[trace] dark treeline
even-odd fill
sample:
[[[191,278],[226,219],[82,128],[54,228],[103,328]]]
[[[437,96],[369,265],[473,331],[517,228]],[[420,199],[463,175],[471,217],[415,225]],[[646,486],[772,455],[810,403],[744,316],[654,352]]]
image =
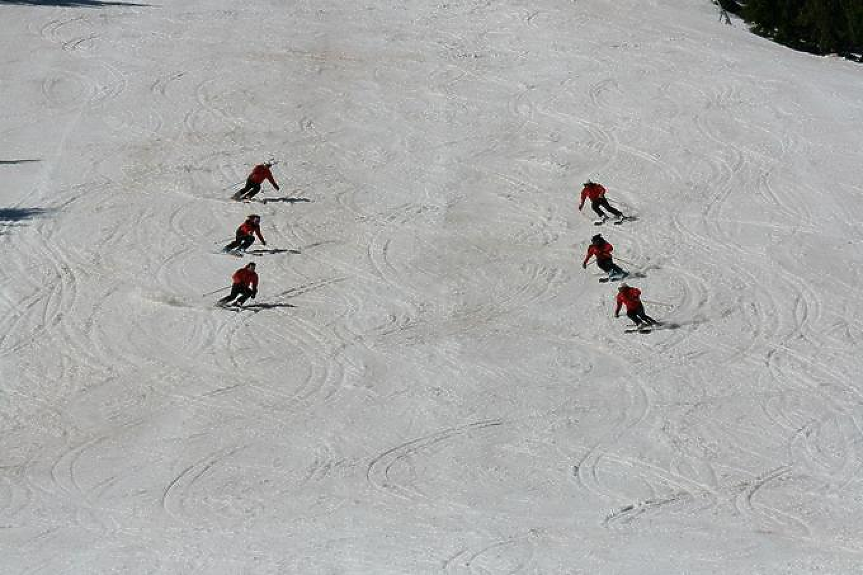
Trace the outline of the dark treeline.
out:
[[[748,22],[754,32],[794,48],[822,54],[835,53],[850,55],[863,53],[863,0],[717,0],[718,4],[726,10],[739,15]]]

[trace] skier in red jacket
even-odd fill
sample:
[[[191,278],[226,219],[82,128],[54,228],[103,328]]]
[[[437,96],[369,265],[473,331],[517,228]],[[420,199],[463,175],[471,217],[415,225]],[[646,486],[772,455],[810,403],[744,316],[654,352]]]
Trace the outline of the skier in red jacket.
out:
[[[641,290],[623,283],[619,287],[616,299],[616,307],[614,313],[615,318],[619,317],[619,312],[624,304],[626,307],[626,315],[635,323],[637,328],[641,330],[643,322],[648,326],[659,325],[659,323],[645,313],[643,305],[640,299]]]
[[[626,217],[621,212],[610,205],[605,197],[606,189],[600,184],[588,180],[584,185],[581,194],[578,209],[581,211],[586,200],[590,198],[592,210],[602,219],[599,223],[605,222],[610,217],[602,211],[602,208],[613,214],[621,221]]]
[[[228,252],[234,250],[240,250],[245,251],[255,241],[255,234],[264,246],[268,244],[262,236],[260,228],[260,216],[255,214],[250,214],[245,221],[236,231],[236,239],[223,248],[223,252]]]
[[[585,270],[592,256],[596,256],[597,267],[608,273],[608,281],[614,281],[625,278],[629,274],[614,263],[612,256],[613,246],[603,238],[601,234],[597,234],[592,237],[591,242],[583,262],[583,267]]]
[[[274,163],[268,161],[267,163],[256,165],[247,179],[245,186],[240,190],[234,194],[233,199],[238,200],[250,199],[260,192],[262,183],[267,179],[277,191],[280,189],[274,178],[270,169]]]
[[[257,273],[255,271],[255,263],[247,263],[246,266],[235,271],[232,277],[232,282],[231,291],[229,295],[219,300],[218,305],[225,306],[237,298],[233,305],[242,305],[249,298],[255,299],[259,280]]]

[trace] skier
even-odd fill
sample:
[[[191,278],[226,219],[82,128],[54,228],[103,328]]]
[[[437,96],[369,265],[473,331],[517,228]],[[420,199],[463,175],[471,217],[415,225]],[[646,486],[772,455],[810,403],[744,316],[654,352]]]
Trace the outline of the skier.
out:
[[[622,221],[626,218],[621,212],[610,205],[605,197],[606,189],[600,184],[588,180],[583,187],[580,198],[579,211],[583,208],[585,201],[589,198],[591,202],[591,208],[601,219],[597,224],[603,223],[610,218],[604,213],[601,208],[603,208],[618,218],[618,221]]]
[[[583,268],[586,269],[588,263],[592,256],[596,256],[597,266],[608,274],[608,281],[614,281],[625,278],[629,274],[614,263],[612,256],[613,246],[603,238],[601,234],[596,234],[592,238],[585,257],[583,263]]]
[[[256,297],[259,278],[255,270],[255,263],[251,262],[244,267],[236,270],[232,277],[232,282],[231,291],[229,295],[219,300],[218,305],[223,306],[228,305],[235,298],[237,298],[233,305],[243,305],[250,296],[253,300]]]
[[[260,215],[252,214],[247,217],[244,223],[240,225],[236,231],[236,239],[224,247],[222,251],[227,252],[234,250],[240,250],[245,251],[255,241],[255,234],[263,245],[268,245],[262,236],[260,228]]]
[[[619,312],[624,304],[626,307],[626,314],[635,324],[637,329],[642,329],[642,324],[646,324],[647,327],[655,325],[659,325],[659,323],[645,313],[643,305],[640,299],[641,290],[637,288],[628,286],[626,283],[622,283],[619,287],[616,299],[616,307],[614,313],[615,318],[619,317]]]
[[[274,178],[270,169],[274,163],[268,162],[262,164],[256,165],[247,179],[245,186],[240,190],[234,194],[233,199],[238,200],[250,199],[260,192],[262,183],[267,179],[277,191],[280,189]]]

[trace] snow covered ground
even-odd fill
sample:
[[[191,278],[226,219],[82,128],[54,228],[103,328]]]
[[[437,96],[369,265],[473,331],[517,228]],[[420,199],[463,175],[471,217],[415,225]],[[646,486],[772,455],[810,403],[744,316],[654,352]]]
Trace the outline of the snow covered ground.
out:
[[[860,319],[863,228],[863,68],[847,61],[796,53],[722,22],[708,0],[176,1],[0,1],[0,552],[1,573],[600,574],[831,574],[863,572],[863,328]],[[624,267],[640,272],[647,312],[676,326],[645,335],[623,333],[628,320],[612,318],[614,288],[579,266],[595,226],[575,209],[582,181],[595,178],[636,222],[602,228]],[[237,313],[211,307],[232,272],[249,259],[257,262],[262,281],[257,309]],[[261,214],[269,250],[242,260],[215,253],[251,210]],[[227,201],[254,164],[274,156],[281,193],[265,185],[260,204]]]

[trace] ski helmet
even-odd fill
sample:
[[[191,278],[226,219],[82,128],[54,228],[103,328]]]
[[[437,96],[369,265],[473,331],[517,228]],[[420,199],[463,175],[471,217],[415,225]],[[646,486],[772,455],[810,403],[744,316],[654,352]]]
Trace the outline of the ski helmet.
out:
[[[591,242],[594,243],[604,242],[604,239],[601,234],[596,234],[591,238]]]
[[[619,291],[621,291],[630,287],[629,285],[625,283],[621,283],[619,286]]]
[[[251,214],[247,216],[247,219],[253,220],[251,219],[260,220],[261,218],[259,215],[255,214]]]
[[[248,269],[254,270],[256,266],[257,265],[253,262],[249,262],[245,267]]]

